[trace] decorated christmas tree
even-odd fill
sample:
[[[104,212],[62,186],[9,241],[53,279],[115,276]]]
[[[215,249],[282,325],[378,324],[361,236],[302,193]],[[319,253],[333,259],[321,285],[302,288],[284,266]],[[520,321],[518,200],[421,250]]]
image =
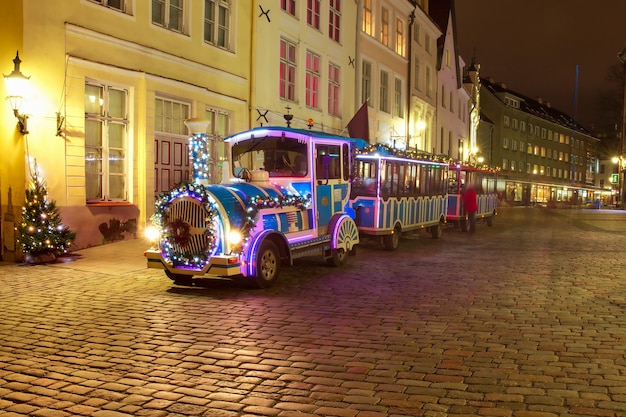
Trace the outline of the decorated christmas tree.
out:
[[[36,261],[41,262],[44,256],[55,258],[68,252],[70,246],[75,239],[76,233],[62,225],[60,213],[54,200],[49,200],[45,182],[39,179],[36,163],[31,173],[31,182],[29,187],[26,191],[25,201],[22,211],[22,218],[20,223],[17,227],[18,236],[17,238],[27,262],[32,263]]]

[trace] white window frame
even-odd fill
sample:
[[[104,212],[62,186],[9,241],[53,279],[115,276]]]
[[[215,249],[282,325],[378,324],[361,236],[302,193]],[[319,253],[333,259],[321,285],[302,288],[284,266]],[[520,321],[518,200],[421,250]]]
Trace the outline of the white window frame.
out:
[[[101,110],[97,113],[89,112],[85,106],[85,182],[86,200],[88,204],[107,202],[128,202],[128,174],[131,170],[128,165],[132,162],[128,159],[129,151],[128,137],[129,121],[128,117],[129,105],[129,89],[121,86],[117,86],[86,79],[85,86],[85,100],[99,100]],[[111,91],[124,94],[124,115],[112,116],[109,110]],[[99,146],[87,146],[88,125],[92,122],[100,123],[100,140]],[[123,127],[121,145],[117,147],[111,146],[111,129],[113,125]],[[122,197],[111,197],[111,180],[115,177],[121,177],[123,185],[120,193]],[[99,191],[96,193],[89,189],[91,183],[87,179],[95,173],[99,177],[98,184]],[[116,153],[124,158],[122,166],[122,172],[115,172],[111,164],[116,162],[115,157]],[[87,87],[93,87],[101,90],[99,97],[87,96]],[[91,159],[100,159],[100,165],[98,171],[89,172],[89,168],[94,166],[88,161]]]
[[[185,27],[185,0],[151,0],[151,20],[153,24],[171,30],[175,32],[184,33]],[[155,6],[160,5],[163,9],[163,16],[160,16],[159,20],[155,20]],[[180,17],[177,19],[173,19],[172,15],[177,9],[180,13]]]
[[[204,41],[219,48],[230,50],[231,4],[229,0],[204,0],[205,9],[204,14]]]
[[[341,38],[341,17],[340,0],[329,0],[329,38],[339,43]]]
[[[321,56],[307,49],[305,64],[306,68],[305,83],[305,106],[315,109],[319,109],[320,84],[321,78]]]
[[[296,62],[297,52],[297,47],[296,43],[283,38],[280,38],[280,51],[279,90],[279,95],[281,99],[295,102],[296,98],[297,60]],[[290,55],[289,50],[294,53]]]

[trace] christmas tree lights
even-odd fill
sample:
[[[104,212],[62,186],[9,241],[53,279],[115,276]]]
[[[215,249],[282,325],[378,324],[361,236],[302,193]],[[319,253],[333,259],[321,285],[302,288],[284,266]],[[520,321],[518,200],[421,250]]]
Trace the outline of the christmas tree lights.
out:
[[[29,187],[26,191],[25,202],[22,209],[22,220],[16,227],[18,244],[26,257],[27,262],[41,261],[42,256],[50,255],[54,258],[67,253],[77,234],[67,227],[63,226],[60,213],[54,200],[48,200],[47,186],[39,177],[36,163],[31,173],[31,182]]]

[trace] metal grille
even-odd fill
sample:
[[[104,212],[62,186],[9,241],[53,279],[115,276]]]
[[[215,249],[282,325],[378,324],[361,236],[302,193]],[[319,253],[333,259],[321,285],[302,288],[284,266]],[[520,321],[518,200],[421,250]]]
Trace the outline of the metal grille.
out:
[[[182,197],[171,202],[167,210],[168,217],[171,222],[179,220],[189,225],[189,238],[186,244],[182,245],[171,241],[173,252],[180,254],[203,254],[207,252],[210,243],[205,232],[210,225],[211,219],[208,218],[208,214],[203,204],[199,201],[191,197]]]

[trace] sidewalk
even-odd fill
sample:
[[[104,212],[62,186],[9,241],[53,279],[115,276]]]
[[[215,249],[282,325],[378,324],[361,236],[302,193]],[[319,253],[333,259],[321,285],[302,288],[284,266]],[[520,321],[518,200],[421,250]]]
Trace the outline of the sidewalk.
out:
[[[144,251],[150,247],[150,243],[146,239],[136,238],[102,245],[76,251],[66,258],[60,259],[59,262],[47,264],[51,266],[84,271],[105,273],[111,275],[121,275],[135,271],[146,270],[146,260],[144,256]]]

